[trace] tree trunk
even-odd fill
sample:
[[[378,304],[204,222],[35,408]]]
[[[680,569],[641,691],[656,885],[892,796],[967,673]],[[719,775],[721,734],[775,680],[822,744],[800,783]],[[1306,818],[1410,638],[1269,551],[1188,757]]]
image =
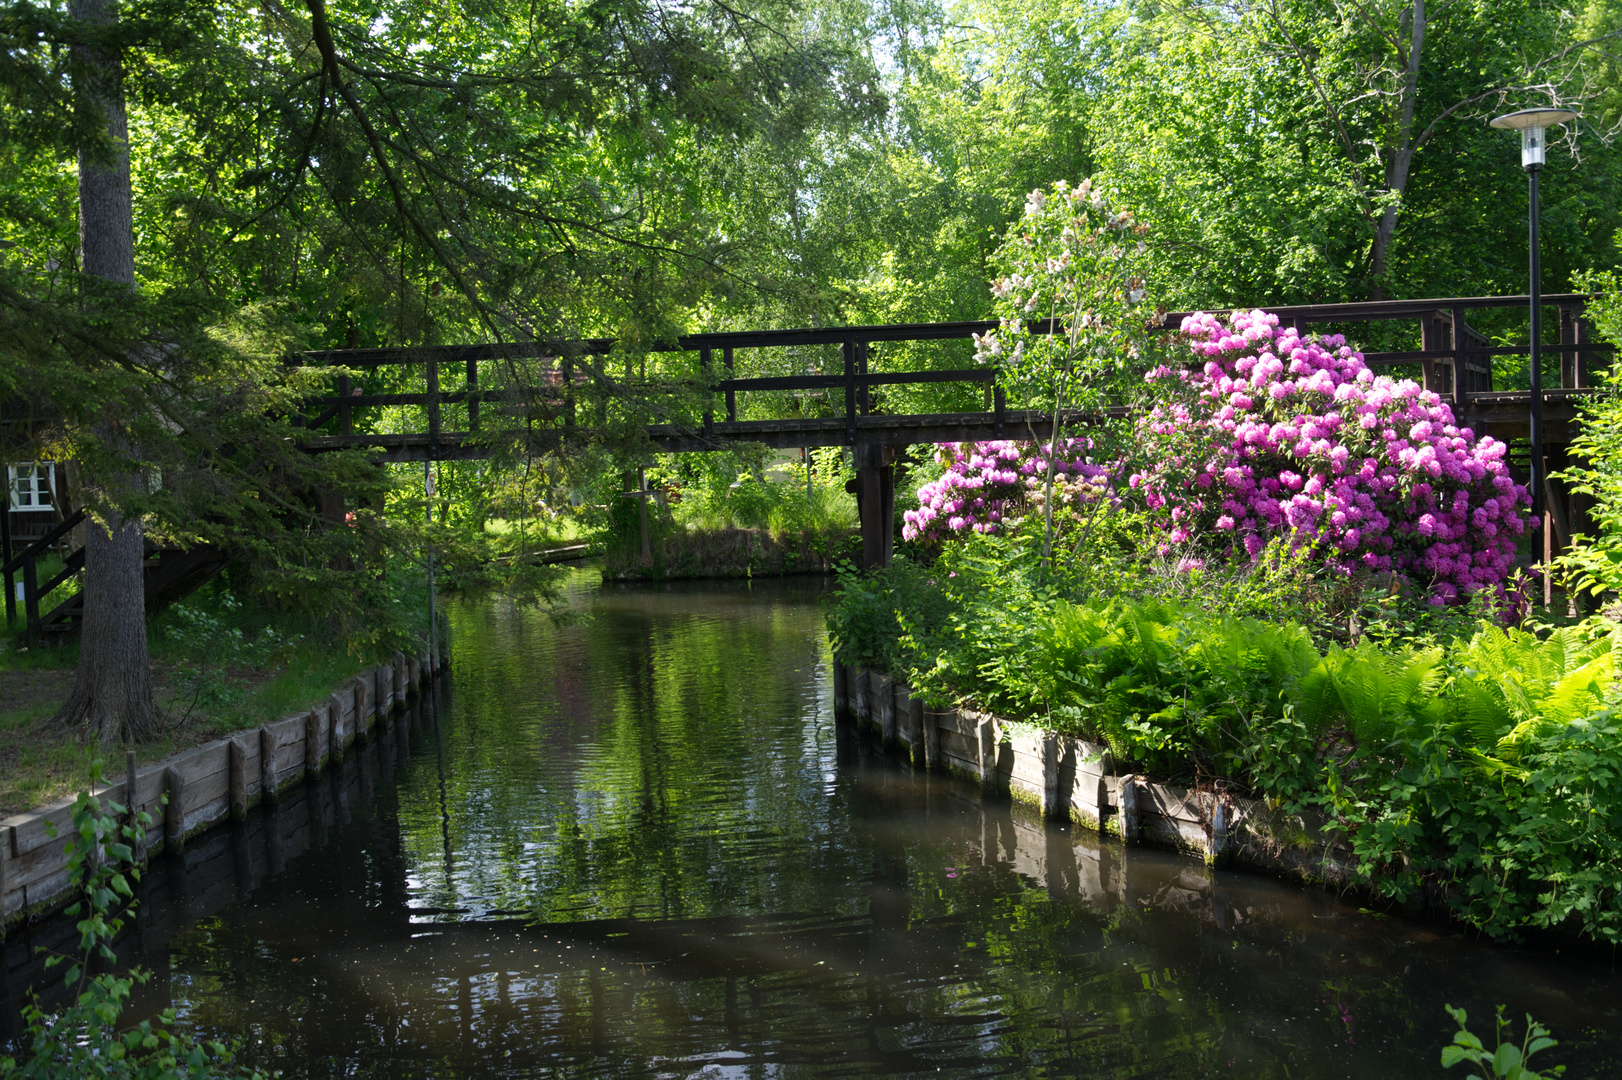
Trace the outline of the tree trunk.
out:
[[[156,734],[158,724],[151,683],[144,608],[143,539],[138,521],[126,521],[110,532],[97,524],[87,528],[85,554],[85,602],[79,661],[73,691],[59,716],[66,722],[85,727],[104,745],[122,741],[137,742]]]
[[[90,522],[85,531],[84,603],[79,661],[73,690],[58,719],[85,727],[104,745],[123,740],[136,741],[153,736],[159,724],[152,691],[144,609],[144,545],[140,521],[124,518],[110,507],[103,522]],[[80,150],[78,182],[82,268],[86,274],[110,283],[112,289],[86,289],[88,304],[102,303],[135,285],[130,161],[120,57],[100,47],[76,46],[75,50],[83,85],[77,87],[78,107],[104,115],[113,150],[107,156]],[[114,505],[139,489],[143,478],[136,471],[86,478],[87,501]],[[107,25],[118,18],[112,0],[74,0],[72,14],[86,23]],[[95,435],[133,460],[139,460],[115,416],[98,423]]]
[[[1419,76],[1428,24],[1425,0],[1412,0],[1404,15],[1409,36],[1406,51],[1399,49],[1399,57],[1405,69],[1396,128],[1396,142],[1386,152],[1387,165],[1385,179],[1386,192],[1395,197],[1384,209],[1377,224],[1371,263],[1370,300],[1385,300],[1389,250],[1417,145],[1414,136],[1414,117],[1417,104]]]

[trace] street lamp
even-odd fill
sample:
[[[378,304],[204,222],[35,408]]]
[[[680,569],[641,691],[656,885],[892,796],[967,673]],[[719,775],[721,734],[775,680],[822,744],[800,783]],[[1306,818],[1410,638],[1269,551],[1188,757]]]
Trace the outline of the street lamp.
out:
[[[1546,128],[1576,119],[1576,112],[1552,108],[1534,108],[1522,110],[1494,118],[1489,122],[1493,128],[1520,130],[1521,136],[1522,164],[1529,177],[1530,323],[1530,409],[1529,438],[1531,453],[1530,479],[1533,498],[1533,512],[1546,543],[1549,535],[1544,494],[1544,470],[1542,427],[1542,385],[1540,365],[1540,270],[1538,174],[1545,162]]]

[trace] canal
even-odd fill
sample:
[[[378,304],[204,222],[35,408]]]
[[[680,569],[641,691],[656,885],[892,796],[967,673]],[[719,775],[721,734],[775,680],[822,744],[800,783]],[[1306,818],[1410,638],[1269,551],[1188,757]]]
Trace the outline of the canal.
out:
[[[1113,842],[1041,822],[944,777],[919,775],[834,729],[827,644],[814,581],[637,587],[600,586],[584,571],[569,586],[579,618],[558,623],[543,611],[499,600],[452,604],[456,668],[413,713],[273,810],[213,834],[181,857],[156,860],[123,955],[158,973],[139,1001],[148,1012],[173,1004],[186,1024],[245,1041],[243,1060],[297,1077],[721,1077],[1073,1075],[1091,1077],[1440,1077],[1439,1050],[1453,1033],[1443,1003],[1466,1006],[1485,1035],[1496,1003],[1551,1024],[1570,1077],[1622,1076],[1622,1026],[1609,950],[1502,947],[1467,939],[1446,925],[1380,917],[1336,897]],[[62,937],[58,920],[8,940],[3,1036],[15,1037],[21,985],[43,979],[27,950]]]

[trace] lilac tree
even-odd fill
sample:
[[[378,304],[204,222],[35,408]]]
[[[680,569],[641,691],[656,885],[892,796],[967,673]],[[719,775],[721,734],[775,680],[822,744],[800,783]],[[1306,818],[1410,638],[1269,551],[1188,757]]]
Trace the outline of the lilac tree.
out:
[[[1028,194],[1022,218],[1011,226],[993,260],[1001,273],[991,284],[999,327],[975,338],[977,361],[997,365],[1000,382],[1014,398],[1028,405],[1051,405],[1050,446],[1061,446],[1065,408],[1100,406],[1108,383],[1123,372],[1126,361],[1139,355],[1145,336],[1145,320],[1137,310],[1146,294],[1137,266],[1146,249],[1145,230],[1128,211],[1115,211],[1089,179],[1074,187],[1062,181]],[[1052,550],[1052,489],[1060,453],[1045,454],[1043,563],[1047,566]]]

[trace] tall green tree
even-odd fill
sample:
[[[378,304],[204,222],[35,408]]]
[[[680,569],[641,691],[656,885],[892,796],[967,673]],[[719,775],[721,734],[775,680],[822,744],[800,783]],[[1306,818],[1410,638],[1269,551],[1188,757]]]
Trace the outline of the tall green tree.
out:
[[[648,371],[637,344],[666,335],[730,272],[724,260],[740,239],[720,237],[707,198],[699,144],[745,146],[768,136],[778,120],[815,129],[828,117],[882,109],[870,63],[783,3],[670,7],[630,0],[532,5],[422,2],[176,6],[161,0],[66,10],[50,0],[7,8],[0,29],[14,47],[0,67],[10,97],[0,104],[0,121],[36,191],[6,187],[10,222],[0,314],[17,333],[0,346],[0,370],[10,391],[36,405],[35,440],[78,462],[97,514],[135,574],[92,555],[86,572],[86,665],[67,716],[96,720],[102,738],[143,735],[154,725],[140,639],[140,523],[183,541],[228,534],[296,577],[312,563],[300,537],[313,533],[312,490],[367,486],[359,462],[299,460],[281,423],[325,376],[280,363],[294,346],[546,340],[602,333],[628,342],[624,357],[578,357],[606,418],[626,426],[685,407],[678,395],[625,392]],[[526,432],[555,408],[514,363],[507,384],[532,390],[485,414],[490,436],[527,453]],[[97,620],[118,614],[117,653],[95,645]],[[71,236],[43,205],[77,209],[82,227]],[[123,236],[114,268],[102,245]],[[123,207],[121,225],[102,206]]]

